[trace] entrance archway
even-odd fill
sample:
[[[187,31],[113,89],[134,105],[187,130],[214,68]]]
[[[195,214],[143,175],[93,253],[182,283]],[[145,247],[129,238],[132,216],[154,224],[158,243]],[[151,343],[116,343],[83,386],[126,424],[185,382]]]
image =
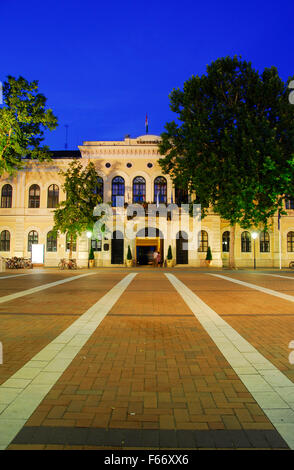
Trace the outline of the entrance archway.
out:
[[[164,245],[164,241],[162,232],[158,229],[153,227],[147,227],[138,231],[136,237],[135,261],[138,266],[147,265],[153,265],[153,254],[156,249],[161,255],[162,263],[163,261]]]
[[[121,232],[117,230],[113,232],[112,242],[111,247],[111,264],[123,264],[124,260],[124,241],[122,232]]]

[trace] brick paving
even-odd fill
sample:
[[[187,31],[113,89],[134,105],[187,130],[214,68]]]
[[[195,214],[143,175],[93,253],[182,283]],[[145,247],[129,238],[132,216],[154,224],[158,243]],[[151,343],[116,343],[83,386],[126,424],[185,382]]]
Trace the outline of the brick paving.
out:
[[[240,285],[234,284],[202,274],[181,274],[176,276],[183,282],[228,323],[291,380],[294,382],[294,367],[289,361],[290,350],[289,345],[290,341],[294,340],[294,307],[292,303],[251,289]],[[284,279],[257,274],[233,273],[230,277],[278,291],[294,295],[293,280]]]
[[[161,271],[151,270],[139,270],[137,275],[29,419],[15,440],[10,444],[9,449],[31,449],[176,448],[288,448],[272,424],[185,303]],[[107,292],[130,271],[122,269],[100,270],[94,275],[29,296],[2,304],[0,310],[1,336],[6,360],[0,367],[0,384],[9,377]],[[292,317],[294,307],[285,301],[199,273],[173,270],[174,274],[209,305],[277,367],[293,380],[293,368],[287,362],[289,340],[294,339]],[[270,280],[264,280],[270,288],[274,288]],[[250,275],[242,277],[251,283]],[[51,273],[57,279],[60,273]],[[9,281],[16,290],[14,280]]]
[[[0,307],[1,334],[0,339],[2,343],[4,359],[0,369],[0,384],[18,370],[71,324],[88,308],[101,297],[124,276],[120,273],[105,273],[102,280],[99,274],[76,280],[64,285],[57,286],[46,290],[4,303]],[[44,275],[43,283],[51,282],[72,276],[72,272],[66,272],[61,275],[57,272],[54,279],[54,274]],[[19,286],[20,290],[31,287],[26,283]],[[8,281],[15,283],[17,278]],[[17,283],[25,277],[19,277]],[[0,280],[0,290],[2,285]]]
[[[41,272],[34,273],[34,270],[29,270],[30,274],[23,276],[8,278],[4,278],[8,275],[0,276],[0,298],[17,292],[39,286],[43,284],[58,281],[70,275],[66,272],[64,273],[60,271],[55,273]]]

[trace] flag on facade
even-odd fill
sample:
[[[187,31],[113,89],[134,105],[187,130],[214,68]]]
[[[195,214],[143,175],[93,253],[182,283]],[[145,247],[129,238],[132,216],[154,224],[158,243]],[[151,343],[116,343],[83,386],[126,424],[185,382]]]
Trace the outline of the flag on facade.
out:
[[[147,114],[146,112],[145,124],[146,134],[148,134],[148,119]]]

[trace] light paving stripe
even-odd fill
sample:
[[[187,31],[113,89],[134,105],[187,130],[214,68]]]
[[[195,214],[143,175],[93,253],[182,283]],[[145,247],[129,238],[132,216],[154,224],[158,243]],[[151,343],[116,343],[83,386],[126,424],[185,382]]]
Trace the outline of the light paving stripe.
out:
[[[257,273],[260,275],[272,276],[282,278],[294,280],[294,276],[290,277],[292,276],[285,276],[276,274],[264,273]]]
[[[215,343],[228,362],[235,371],[243,383],[291,449],[294,449],[294,383],[291,381],[236,331],[184,284],[173,275],[165,274],[172,284],[182,297],[203,327]]]
[[[251,288],[267,294],[275,296],[289,301],[294,302],[294,296],[289,295],[287,294],[281,293],[277,291],[259,286],[253,284],[238,280],[225,276],[217,274],[208,273],[204,273],[210,276],[213,276],[218,277],[225,280]]]
[[[68,278],[58,281],[41,285],[34,288],[29,289],[12,294],[1,297],[0,298],[0,303],[2,303],[10,301],[18,298],[24,296],[36,293],[45,289],[59,285],[68,282],[79,279],[80,278],[91,275],[96,273],[87,273],[85,274],[79,275]]]
[[[17,277],[30,275],[35,274],[41,274],[39,273],[35,273],[31,272],[31,273],[20,274],[12,275],[4,276],[0,276],[0,280],[3,279],[7,279]]]
[[[0,386],[0,450],[6,448],[18,433],[38,406],[97,328],[101,322],[126,289],[137,273],[133,273],[128,275],[123,279],[89,309],[77,320],[37,354],[24,366]]]

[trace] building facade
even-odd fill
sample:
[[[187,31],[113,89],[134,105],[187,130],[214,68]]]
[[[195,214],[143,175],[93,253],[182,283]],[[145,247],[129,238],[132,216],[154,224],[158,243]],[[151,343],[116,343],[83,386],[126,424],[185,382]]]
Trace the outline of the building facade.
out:
[[[159,162],[158,143],[161,137],[150,135],[144,135],[137,138],[125,137],[124,141],[100,141],[84,142],[78,151],[65,151],[55,152],[52,160],[48,162],[27,161],[24,168],[12,177],[3,174],[0,180],[1,205],[0,210],[0,255],[6,258],[14,256],[30,258],[33,244],[43,245],[44,266],[57,266],[61,258],[68,257],[69,241],[63,233],[56,238],[52,235],[54,209],[57,203],[65,199],[65,195],[62,189],[63,179],[58,170],[65,170],[72,159],[79,159],[85,166],[90,161],[94,162],[99,178],[99,191],[103,201],[111,207],[114,215],[114,225],[120,213],[120,223],[111,227],[109,232],[98,238],[88,238],[86,232],[74,242],[73,255],[79,267],[87,267],[90,247],[95,251],[95,266],[121,266],[126,263],[127,251],[129,246],[136,266],[150,264],[150,256],[154,250],[160,251],[163,260],[166,260],[168,249],[171,245],[174,266],[200,267],[205,265],[206,253],[209,245],[212,252],[212,267],[228,266],[230,241],[230,224],[211,211],[201,222],[201,229],[197,235],[199,243],[198,248],[193,245],[191,237],[195,229],[194,220],[182,210],[170,205],[190,202],[187,194],[174,188],[168,175],[163,175]],[[278,218],[274,216],[269,232],[259,232],[255,241],[250,231],[236,227],[234,248],[236,267],[254,267],[254,260],[257,267],[279,267],[281,258],[282,267],[288,267],[290,261],[294,260],[294,201],[290,199],[286,201],[287,216],[280,218],[280,232],[278,228]],[[163,215],[153,214],[146,209],[148,202],[154,208],[167,208]],[[145,209],[143,214],[132,214],[129,210],[134,203]],[[126,225],[130,222],[132,226],[132,236],[125,232]],[[145,231],[148,219],[149,231]]]

